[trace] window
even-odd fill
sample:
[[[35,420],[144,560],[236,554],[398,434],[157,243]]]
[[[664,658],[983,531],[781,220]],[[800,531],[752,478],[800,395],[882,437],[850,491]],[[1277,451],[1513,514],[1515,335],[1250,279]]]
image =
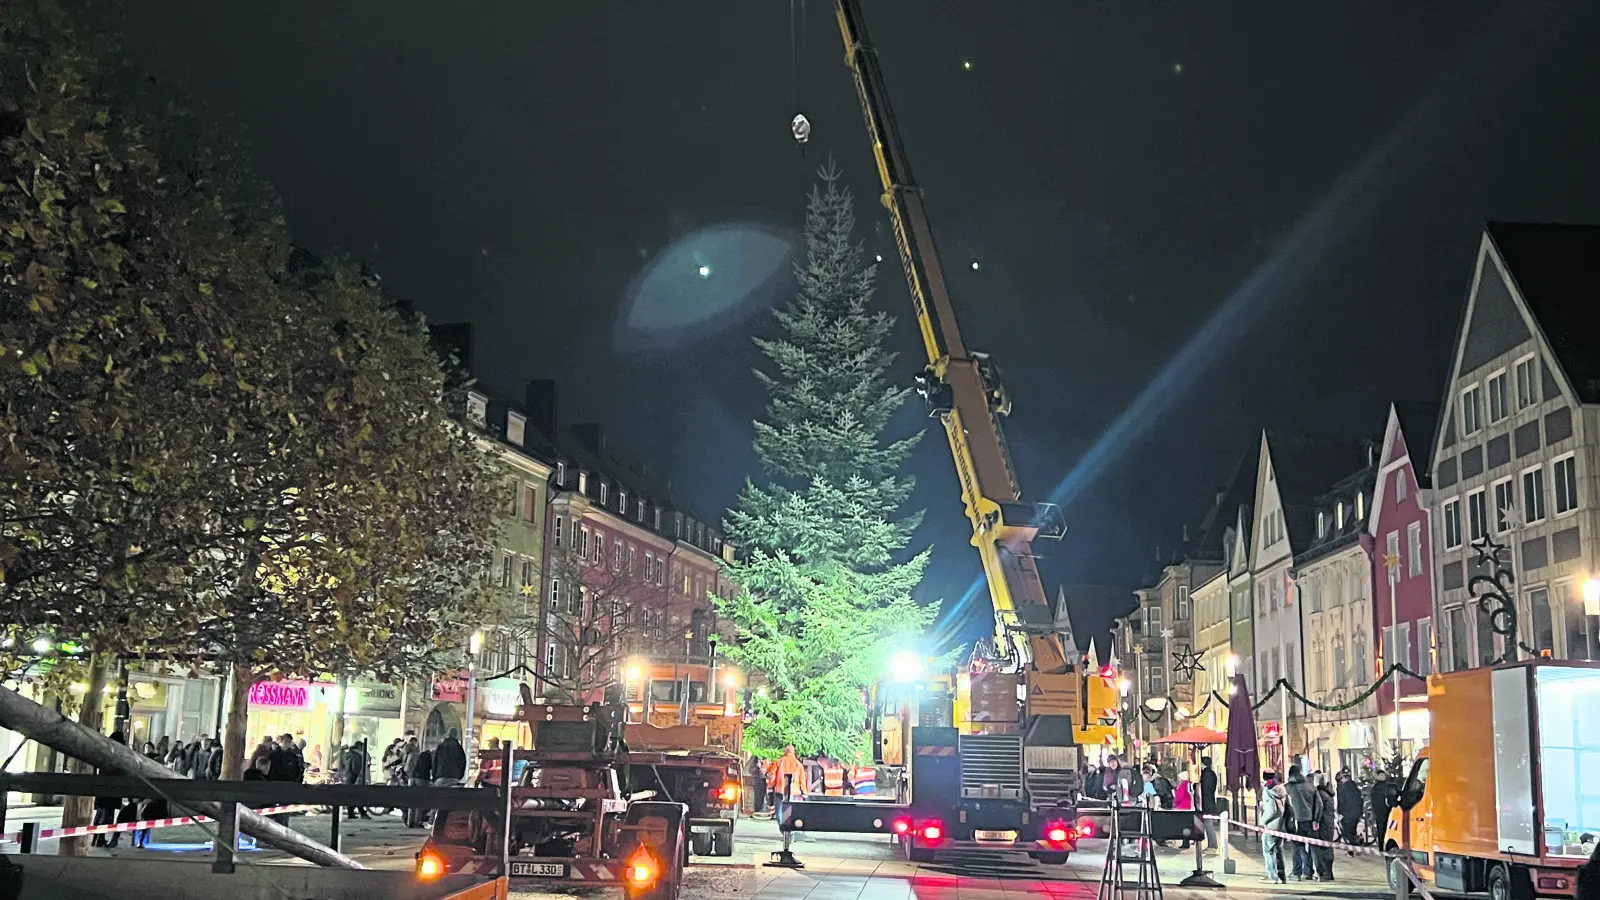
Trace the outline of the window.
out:
[[[1506,418],[1509,414],[1507,374],[1502,370],[1491,375],[1487,382],[1489,416],[1490,422],[1498,422]]]
[[[567,471],[566,470],[566,462],[558,461],[556,467],[556,475],[555,479],[558,486],[565,487]]]
[[[642,498],[636,501],[636,521],[643,522],[645,517],[645,504]]]
[[[1544,473],[1542,467],[1528,470],[1522,474],[1523,488],[1524,521],[1527,525],[1545,520]]]
[[[1578,503],[1575,456],[1569,455],[1552,462],[1552,475],[1555,509],[1555,514],[1559,516],[1569,513],[1577,509]]]
[[[618,509],[625,515],[629,507],[628,504],[628,495],[626,490],[619,490],[619,496]]]
[[[550,596],[550,610],[553,612],[559,612],[561,603],[562,591],[562,584],[560,579],[551,579]]]
[[[555,547],[561,547],[563,534],[563,517],[558,516],[554,518],[553,535],[553,542]]]
[[[1153,637],[1159,637],[1159,633],[1162,623],[1162,618],[1161,609],[1157,606],[1151,606],[1146,608],[1146,635]]]
[[[1536,357],[1531,355],[1517,361],[1515,365],[1516,397],[1518,410],[1526,409],[1538,402],[1538,383],[1536,379]]]
[[[653,527],[656,531],[660,531],[662,527],[662,510],[659,508],[655,508],[653,515]]]
[[[1494,529],[1497,534],[1503,534],[1509,531],[1512,523],[1515,504],[1515,493],[1512,479],[1506,478],[1494,484],[1493,488],[1494,502]]]
[[[1366,658],[1365,653],[1368,637],[1363,630],[1358,629],[1352,637],[1350,650],[1351,662],[1349,670],[1352,682],[1357,685],[1366,683],[1367,677],[1363,674],[1366,670]]]
[[[602,480],[599,485],[599,503],[603,506],[608,503],[609,495],[609,487],[608,483]]]
[[[535,584],[535,564],[532,559],[524,557],[521,561],[521,576],[520,585],[526,586]]]
[[[500,578],[500,586],[504,588],[509,588],[512,586],[513,564],[513,560],[511,555],[508,553],[503,556]]]
[[[1345,527],[1345,506],[1342,500],[1336,504],[1335,511],[1335,528],[1341,530]]]
[[[1411,633],[1411,623],[1403,622],[1398,625],[1398,635],[1396,649],[1397,656],[1395,662],[1415,671],[1412,658]]]
[[[1407,529],[1408,577],[1417,577],[1423,573],[1423,560],[1420,522],[1410,522]]]
[[[1461,392],[1461,409],[1462,431],[1463,436],[1475,434],[1481,429],[1481,403],[1480,396],[1481,390],[1479,385],[1474,385]]]
[[[1332,687],[1345,687],[1347,677],[1346,666],[1346,651],[1342,639],[1336,636],[1336,642],[1333,649],[1333,668]]]
[[[1592,659],[1600,650],[1600,635],[1595,635],[1595,623],[1600,620],[1586,614],[1582,588],[1583,582],[1579,580],[1559,589],[1557,593],[1564,593],[1566,597],[1563,613],[1565,636],[1564,657],[1570,659]]]
[[[582,494],[587,494],[588,490],[588,473],[580,470],[578,474],[578,492]]]
[[[1463,606],[1455,606],[1446,611],[1449,646],[1449,671],[1456,671],[1472,668],[1466,610]]]
[[[1399,534],[1397,530],[1386,533],[1386,551],[1383,563],[1386,571],[1383,577],[1392,585],[1399,572],[1400,558],[1400,549]]]
[[[1492,665],[1496,657],[1496,642],[1489,614],[1480,608],[1474,611],[1478,664],[1482,666]]]
[[[1325,510],[1319,510],[1317,513],[1317,534],[1318,538],[1322,538],[1326,536],[1326,531],[1327,519]]]
[[[1548,593],[1544,588],[1528,591],[1528,599],[1531,610],[1531,618],[1533,626],[1531,637],[1534,651],[1542,654],[1548,651],[1553,652],[1553,627]]]
[[[1380,675],[1390,669],[1396,663],[1396,629],[1392,626],[1384,626],[1381,632],[1382,643],[1380,664],[1381,668]]]
[[[627,550],[627,556],[626,571],[631,576],[635,572],[636,564],[636,546],[629,544]]]
[[[537,493],[535,488],[530,485],[524,485],[523,520],[529,522],[534,522],[536,518],[537,502]]]
[[[594,548],[593,561],[596,565],[603,563],[605,554],[605,541],[603,533],[596,531],[594,538]]]
[[[1365,516],[1365,505],[1364,492],[1358,492],[1355,498],[1355,514],[1357,522],[1363,520]]]
[[[624,548],[621,541],[613,541],[613,572],[621,572],[623,567],[624,552]]]
[[[585,526],[580,526],[579,539],[577,548],[581,559],[587,559],[589,550],[589,529]]]
[[[1406,500],[1409,487],[1409,478],[1405,469],[1403,468],[1396,471],[1394,480],[1395,500],[1397,504]]]
[[[553,641],[548,641],[545,649],[544,674],[547,677],[555,677],[556,647]]]
[[[1180,621],[1189,619],[1190,615],[1189,600],[1189,588],[1186,586],[1179,586],[1177,590],[1177,595],[1176,618]]]
[[[1487,536],[1487,523],[1486,496],[1484,490],[1480,489],[1468,494],[1467,500],[1468,506],[1469,538],[1473,543]]]
[[[1431,617],[1425,617],[1417,621],[1417,653],[1415,670],[1418,674],[1426,676],[1433,674],[1433,638]]]
[[[1444,536],[1447,549],[1458,549],[1461,545],[1461,525],[1459,503],[1459,499],[1452,499],[1444,503],[1442,511]]]

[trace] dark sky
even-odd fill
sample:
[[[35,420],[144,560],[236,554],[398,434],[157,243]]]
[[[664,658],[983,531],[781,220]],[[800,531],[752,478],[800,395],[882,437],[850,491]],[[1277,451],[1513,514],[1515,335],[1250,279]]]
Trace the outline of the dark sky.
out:
[[[1481,222],[1487,218],[1600,221],[1599,6],[1591,0],[1281,3],[863,0],[919,181],[924,186],[969,344],[997,355],[1016,401],[1008,432],[1027,493],[1064,500],[1072,534],[1041,550],[1048,581],[1134,584],[1184,521],[1195,519],[1262,424],[1380,434],[1389,398],[1437,400]],[[774,240],[795,234],[816,165],[831,153],[857,191],[866,240],[888,257],[868,145],[829,4],[818,0],[532,3],[137,0],[119,22],[130,58],[245,124],[259,167],[281,192],[299,243],[358,255],[435,321],[476,322],[480,376],[511,392],[532,376],[562,379],[564,420],[603,419],[616,450],[646,461],[707,511],[727,504],[751,465],[748,424],[763,399],[748,372],[774,284],[759,277]],[[986,597],[964,599],[978,574],[943,436],[931,433],[914,462],[936,561],[921,591],[955,609],[941,636],[981,634],[988,624]],[[905,378],[921,365],[903,282],[892,265],[879,277],[880,300],[899,315]],[[687,322],[669,336],[629,327],[647,270],[678,278],[642,320]],[[798,108],[815,131],[804,160],[787,132]],[[1079,633],[1104,626],[1110,610],[1079,610]],[[680,268],[713,267],[701,290]]]

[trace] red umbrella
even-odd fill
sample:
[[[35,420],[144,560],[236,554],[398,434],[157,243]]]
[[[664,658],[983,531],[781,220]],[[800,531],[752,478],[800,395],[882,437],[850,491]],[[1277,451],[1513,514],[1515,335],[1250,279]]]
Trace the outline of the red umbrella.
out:
[[[1260,764],[1256,738],[1256,730],[1250,696],[1242,674],[1237,673],[1232,676],[1232,691],[1228,701],[1229,717],[1225,751],[1225,787],[1230,792],[1258,787],[1260,778]]]
[[[1208,745],[1227,743],[1227,736],[1221,732],[1204,726],[1195,726],[1155,739],[1152,743],[1163,744]]]

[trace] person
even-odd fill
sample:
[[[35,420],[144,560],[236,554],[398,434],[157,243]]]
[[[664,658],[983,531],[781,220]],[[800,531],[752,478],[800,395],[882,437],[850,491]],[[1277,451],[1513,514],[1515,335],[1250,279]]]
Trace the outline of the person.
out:
[[[224,751],[219,735],[213,735],[209,740],[210,750],[207,760],[206,778],[213,781],[221,779]]]
[[[1355,781],[1348,770],[1343,770],[1338,773],[1336,795],[1337,811],[1340,822],[1340,840],[1344,843],[1354,845],[1360,843],[1358,832],[1363,809],[1363,801],[1359,785]]]
[[[1207,849],[1218,850],[1219,842],[1219,826],[1217,821],[1211,817],[1220,816],[1222,810],[1217,797],[1218,778],[1213,768],[1213,759],[1209,756],[1202,756],[1201,761],[1202,768],[1199,779],[1199,809],[1205,818],[1204,825]]]
[[[433,781],[436,786],[458,786],[464,781],[467,770],[467,760],[465,751],[460,741],[458,728],[451,728],[445,737],[433,751]]]
[[[147,821],[166,818],[170,815],[168,802],[165,798],[155,797],[142,799],[137,806],[136,821]],[[152,829],[135,829],[132,836],[132,843],[135,848],[141,848],[149,846]]]
[[[1303,837],[1318,838],[1319,798],[1315,788],[1304,778],[1301,767],[1297,764],[1291,764],[1285,787],[1289,802],[1289,811],[1294,826],[1283,830]],[[1293,851],[1293,874],[1296,880],[1313,879],[1315,875],[1310,844],[1295,840]]]
[[[1600,900],[1600,843],[1597,843],[1595,851],[1591,853],[1591,858],[1580,871],[1577,877],[1575,900]]]
[[[358,785],[368,783],[367,771],[369,767],[365,741],[345,747],[339,758],[339,774],[341,782],[346,785]],[[347,810],[347,816],[369,819],[370,815],[365,807],[351,806]]]
[[[1387,830],[1390,811],[1397,805],[1398,790],[1393,780],[1388,777],[1388,773],[1380,767],[1375,774],[1375,779],[1370,788],[1370,803],[1374,819],[1372,833],[1375,843],[1381,844]]]
[[[253,757],[249,766],[242,775],[242,781],[270,781],[269,774],[272,767],[271,755],[259,754]]]
[[[763,763],[756,753],[752,752],[747,755],[744,776],[745,791],[752,799],[752,816],[760,818],[765,818],[767,793],[766,786],[766,780]]]
[[[1161,774],[1153,763],[1146,763],[1144,767],[1144,795],[1153,798],[1149,801],[1153,808],[1172,809],[1175,797],[1175,789],[1171,781]]]
[[[821,770],[823,793],[829,796],[844,796],[845,772],[836,760],[822,754],[818,759]]]
[[[93,802],[92,825],[107,825],[115,823],[118,812],[122,807],[122,797],[96,796]],[[119,834],[95,834],[91,841],[92,846],[101,847],[117,847]],[[114,731],[110,736],[111,740],[119,744],[126,744],[124,733],[120,731]],[[98,773],[102,775],[119,775],[117,770],[109,768],[101,768]]]
[[[271,761],[269,776],[272,781],[297,783],[303,780],[304,762],[291,734],[286,733],[279,736],[277,744],[264,743],[263,747],[257,750],[264,749]]]
[[[792,744],[785,746],[784,752],[773,767],[772,789],[776,795],[775,819],[782,823],[788,800],[803,798],[806,793],[806,774],[804,764],[800,761]]]
[[[1121,766],[1120,759],[1117,755],[1113,754],[1108,758],[1106,766],[1102,769],[1102,790],[1105,799],[1115,802],[1126,802],[1127,798],[1118,792],[1118,777]]]
[[[1334,839],[1336,800],[1333,787],[1323,772],[1317,772],[1314,778],[1314,785],[1318,799],[1318,839],[1329,841]],[[1319,882],[1333,882],[1333,848],[1328,846],[1315,846],[1313,850],[1313,858],[1316,865],[1316,875]]]
[[[1264,880],[1269,883],[1286,884],[1282,847],[1282,838],[1273,832],[1282,831],[1285,825],[1287,796],[1282,785],[1278,784],[1275,772],[1263,773],[1258,822],[1263,830],[1262,844],[1265,872]]]
[[[1101,773],[1098,767],[1092,764],[1087,766],[1084,772],[1082,793],[1086,798],[1097,800],[1104,799],[1103,794],[1104,787]]]
[[[1195,807],[1195,797],[1199,790],[1191,778],[1190,774],[1186,769],[1179,772],[1174,798],[1173,809],[1183,811],[1193,811]],[[1185,838],[1180,845],[1179,850],[1186,850],[1190,848],[1191,842],[1189,838]]]
[[[428,786],[432,781],[433,761],[431,751],[421,749],[414,736],[409,743],[406,759],[406,773],[408,785],[415,787]],[[420,808],[407,809],[406,826],[412,828],[424,828],[427,818],[427,811]]]
[[[159,758],[164,760],[169,755],[172,741],[170,736],[163,735],[158,742],[156,749]]]
[[[145,741],[142,748],[141,754],[152,761],[161,762],[161,758],[156,748],[156,743]]]
[[[849,771],[849,785],[852,794],[858,796],[874,796],[876,792],[876,768],[867,764],[853,767]]]
[[[502,744],[500,737],[491,737],[488,743],[488,750],[491,752],[496,752],[500,751]]]

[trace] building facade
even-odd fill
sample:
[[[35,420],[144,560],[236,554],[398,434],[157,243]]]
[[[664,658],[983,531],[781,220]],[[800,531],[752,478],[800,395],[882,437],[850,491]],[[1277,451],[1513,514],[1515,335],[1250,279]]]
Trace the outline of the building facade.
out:
[[[1397,663],[1425,677],[1436,669],[1437,631],[1434,610],[1434,532],[1431,528],[1428,453],[1438,411],[1418,408],[1405,410],[1390,406],[1373,497],[1373,510],[1367,530],[1374,589],[1373,618],[1380,660],[1373,672],[1381,674]],[[1376,696],[1380,725],[1379,746],[1387,756],[1396,747],[1408,758],[1429,735],[1425,680],[1396,674]],[[1407,428],[1417,441],[1407,441]]]
[[[1433,454],[1435,561],[1439,613],[1445,637],[1442,657],[1452,669],[1526,656],[1520,645],[1561,658],[1594,658],[1600,649],[1595,617],[1585,614],[1583,585],[1599,564],[1596,475],[1600,446],[1600,371],[1592,343],[1600,323],[1595,300],[1600,283],[1593,260],[1600,251],[1600,227],[1490,223],[1481,239],[1454,353]],[[1516,641],[1495,632],[1486,614],[1469,596],[1468,582],[1488,567],[1479,565],[1472,543],[1491,539],[1506,548],[1500,559],[1515,574]]]
[[[1195,587],[1191,595],[1195,612],[1195,640],[1193,650],[1198,656],[1202,668],[1195,674],[1192,708],[1194,719],[1190,724],[1201,725],[1224,732],[1227,724],[1227,708],[1214,700],[1213,694],[1228,697],[1227,670],[1232,655],[1230,609],[1229,574],[1227,568],[1218,568],[1204,581]],[[1225,546],[1233,541],[1233,533],[1231,527],[1226,531]]]
[[[1364,758],[1372,758],[1376,748],[1377,702],[1369,696],[1347,709],[1322,709],[1318,706],[1340,707],[1353,702],[1372,686],[1375,674],[1370,664],[1373,627],[1371,539],[1367,532],[1371,510],[1368,501],[1378,472],[1375,464],[1338,484],[1317,502],[1314,535],[1306,549],[1297,554],[1292,576],[1301,603],[1305,637],[1305,694],[1313,703],[1305,711],[1306,752],[1312,767],[1325,772],[1347,769],[1356,772]]]

